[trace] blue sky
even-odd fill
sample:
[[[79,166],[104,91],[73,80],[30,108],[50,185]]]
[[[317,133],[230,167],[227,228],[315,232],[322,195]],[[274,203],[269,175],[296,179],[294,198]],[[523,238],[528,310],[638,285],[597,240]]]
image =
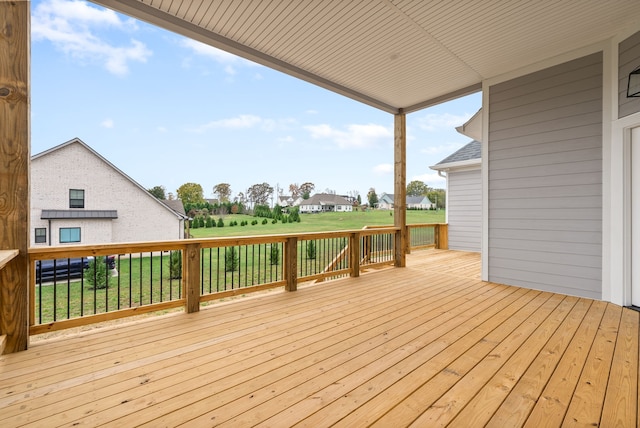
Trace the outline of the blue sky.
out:
[[[217,183],[229,182],[234,196],[254,184],[266,182],[287,192],[291,183],[313,182],[317,191],[331,190],[339,194],[360,193],[364,198],[370,187],[378,193],[393,193],[393,116],[389,114],[278,72],[87,2],[66,0],[33,0],[32,5],[32,65],[31,122],[32,155],[77,137],[81,139],[145,188],[161,185],[173,194],[182,183],[195,182],[203,187],[205,197],[213,197],[213,188]],[[444,188],[445,183],[430,167],[471,140],[454,131],[481,107],[480,93],[407,115],[407,181],[420,180],[432,187]]]

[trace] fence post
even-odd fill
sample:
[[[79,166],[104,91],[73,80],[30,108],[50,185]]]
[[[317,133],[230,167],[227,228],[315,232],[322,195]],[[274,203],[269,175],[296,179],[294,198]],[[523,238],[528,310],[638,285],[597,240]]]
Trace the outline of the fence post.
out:
[[[359,277],[360,269],[360,257],[361,259],[360,250],[360,233],[355,232],[350,235],[349,242],[350,253],[349,254],[349,260],[351,272],[350,275],[352,277]]]
[[[297,291],[297,247],[298,241],[297,237],[291,237],[286,240],[285,244],[284,265],[285,272],[284,272],[286,283],[285,287],[286,291]]]
[[[186,312],[189,313],[198,312],[200,307],[200,269],[201,253],[199,244],[188,244],[183,251],[183,279],[185,288],[186,308]]]

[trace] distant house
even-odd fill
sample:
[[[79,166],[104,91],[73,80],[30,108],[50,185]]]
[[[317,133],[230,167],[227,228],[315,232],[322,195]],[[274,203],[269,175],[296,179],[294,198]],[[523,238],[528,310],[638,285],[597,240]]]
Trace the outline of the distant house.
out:
[[[427,210],[435,208],[435,204],[429,200],[427,196],[406,196],[406,203],[407,209],[416,209]],[[383,193],[378,200],[377,208],[384,210],[392,210],[394,207],[394,194]]]
[[[341,196],[333,194],[320,193],[314,195],[308,199],[301,201],[299,206],[300,208],[300,213],[338,212],[351,212],[353,209],[352,203]]]
[[[283,208],[286,208],[295,206],[299,205],[302,201],[302,197],[293,198],[291,195],[278,195],[276,199],[275,203]]]
[[[181,201],[160,201],[144,188],[79,139],[76,138],[31,157],[31,245],[89,244],[180,239],[184,238],[184,222],[186,218]]]
[[[482,210],[481,141],[473,140],[435,165],[430,168],[439,172],[441,176],[446,177],[446,198],[449,248],[456,250],[481,252]],[[457,130],[461,133],[465,126],[470,129],[472,125],[468,122]],[[476,115],[470,121],[478,120]]]

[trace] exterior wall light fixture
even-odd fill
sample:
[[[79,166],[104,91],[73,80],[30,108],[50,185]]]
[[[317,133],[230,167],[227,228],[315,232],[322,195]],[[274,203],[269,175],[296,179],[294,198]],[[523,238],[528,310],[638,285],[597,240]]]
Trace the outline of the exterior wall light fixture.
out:
[[[636,97],[640,97],[640,66],[636,68],[629,74],[627,92],[627,98]]]

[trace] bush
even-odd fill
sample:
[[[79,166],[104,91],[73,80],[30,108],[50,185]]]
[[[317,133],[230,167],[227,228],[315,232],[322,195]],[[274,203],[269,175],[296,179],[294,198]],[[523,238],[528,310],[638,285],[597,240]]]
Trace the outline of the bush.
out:
[[[199,217],[198,220],[198,227],[200,228],[204,228],[205,224],[203,217]]]
[[[269,257],[271,266],[272,265],[278,265],[279,261],[279,256],[280,250],[278,245],[276,244],[272,244],[270,249],[270,253]]]
[[[225,272],[232,272],[238,269],[239,263],[239,256],[236,251],[235,247],[228,247],[225,252]]]
[[[288,217],[286,216],[282,216],[282,223],[285,224],[288,222]]]
[[[87,281],[91,289],[104,289],[109,288],[110,272],[103,257],[99,257],[98,259],[94,258],[90,261],[88,266],[84,274]]]
[[[258,223],[258,221],[257,220],[253,220],[251,224],[253,225],[257,225]],[[266,222],[266,219],[264,219],[264,222]]]
[[[276,218],[275,220],[274,218],[272,221],[272,224],[276,224],[277,222]]]
[[[217,223],[217,227],[224,227],[224,223],[222,219],[223,218],[219,218]]]
[[[209,228],[213,227],[213,221],[211,217],[207,217],[205,224],[206,229],[207,228]]]
[[[308,260],[309,259],[316,259],[316,246],[315,241],[307,241],[306,252]]]
[[[181,251],[177,250],[178,251],[171,251],[170,256],[169,262],[170,278],[173,279],[180,279],[182,276],[182,255]]]
[[[264,225],[268,224],[268,221],[265,217],[262,222],[263,226]]]

